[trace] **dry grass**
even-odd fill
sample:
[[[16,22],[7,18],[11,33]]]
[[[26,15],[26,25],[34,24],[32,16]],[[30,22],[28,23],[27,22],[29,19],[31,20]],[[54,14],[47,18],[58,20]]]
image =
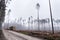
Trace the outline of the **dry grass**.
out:
[[[19,31],[13,30],[20,33],[21,33],[32,36],[40,38],[43,38],[49,40],[60,40],[60,32],[53,34],[51,32],[41,31],[32,31],[22,30],[24,31],[20,30]]]

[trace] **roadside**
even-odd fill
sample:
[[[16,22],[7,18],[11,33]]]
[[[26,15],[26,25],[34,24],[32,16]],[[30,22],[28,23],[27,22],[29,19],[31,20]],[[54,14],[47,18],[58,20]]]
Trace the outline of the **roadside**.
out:
[[[27,40],[44,40],[42,39],[38,39],[40,38],[33,37],[26,35],[25,35],[21,33],[19,33],[12,31],[5,30],[4,32],[6,37],[6,38],[10,37],[8,38],[13,37],[10,39],[16,40],[17,37],[18,40],[22,39]],[[8,35],[8,36],[7,37],[7,35]],[[14,38],[15,39],[13,39],[13,38]]]

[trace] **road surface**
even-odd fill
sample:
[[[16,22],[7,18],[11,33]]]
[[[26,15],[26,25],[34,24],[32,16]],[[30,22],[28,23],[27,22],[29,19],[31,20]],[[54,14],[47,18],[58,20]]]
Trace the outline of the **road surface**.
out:
[[[19,33],[12,31],[4,30],[6,31],[3,31],[5,36],[7,40],[42,40],[44,39],[40,39],[33,37],[26,35]]]

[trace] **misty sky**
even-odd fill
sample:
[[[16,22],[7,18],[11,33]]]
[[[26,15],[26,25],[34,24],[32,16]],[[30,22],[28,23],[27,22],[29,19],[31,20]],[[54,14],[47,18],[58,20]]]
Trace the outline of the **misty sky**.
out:
[[[34,16],[32,17],[36,19],[37,18],[37,14],[36,5],[38,2],[40,5],[40,14],[39,12],[40,19],[47,18],[51,17],[50,16],[49,7],[49,0],[13,0],[9,3],[11,4],[7,4],[8,6],[6,11],[6,15],[9,8],[10,10],[11,8],[10,16],[10,20],[14,20],[13,19],[22,17],[24,19],[25,17],[25,19],[31,16]],[[60,0],[51,0],[51,4],[53,16],[53,18],[60,19]],[[8,17],[7,19],[7,14],[5,18],[6,20],[4,21],[7,21]]]

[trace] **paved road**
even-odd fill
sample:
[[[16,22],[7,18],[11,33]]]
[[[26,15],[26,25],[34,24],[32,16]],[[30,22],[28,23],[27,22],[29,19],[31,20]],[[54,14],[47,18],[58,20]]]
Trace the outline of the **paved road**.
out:
[[[39,39],[34,37],[29,36],[19,33],[13,31],[9,31],[5,30],[6,31],[3,31],[5,36],[7,39],[8,40],[41,40],[43,39]]]

